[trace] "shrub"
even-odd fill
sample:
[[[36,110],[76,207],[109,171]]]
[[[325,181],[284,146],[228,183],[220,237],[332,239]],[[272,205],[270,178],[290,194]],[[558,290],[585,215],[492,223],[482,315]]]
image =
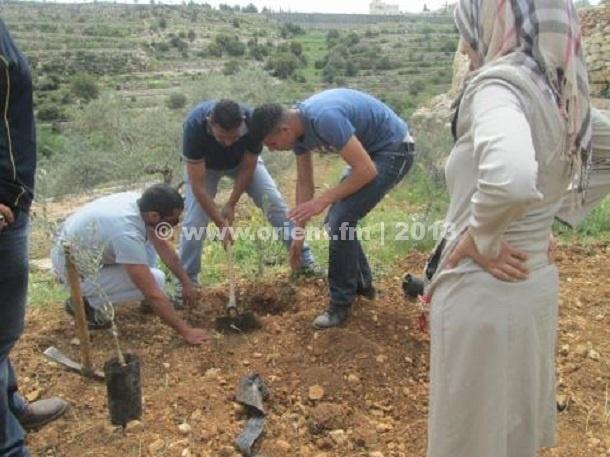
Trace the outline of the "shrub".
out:
[[[285,23],[280,30],[281,37],[285,39],[290,38],[291,38],[297,35],[300,35],[305,33],[304,29],[298,25],[290,23]]]
[[[327,32],[326,38],[326,42],[327,46],[329,49],[337,45],[340,39],[340,33],[337,29],[332,29]]]
[[[293,54],[289,52],[280,52],[269,59],[267,65],[267,69],[271,71],[273,75],[281,79],[287,79],[294,74],[300,65],[299,59]]]
[[[181,109],[185,107],[187,100],[186,96],[184,94],[178,93],[172,93],[169,97],[167,101],[167,104],[168,108],[175,110]]]
[[[77,98],[87,102],[91,100],[96,99],[99,95],[99,89],[96,80],[91,76],[86,74],[77,75],[72,81],[71,86],[72,94]]]
[[[172,36],[170,39],[170,45],[180,51],[183,52],[187,49],[188,49],[188,43],[184,41],[180,38],[176,36]]]
[[[228,76],[229,75],[233,75],[239,72],[240,68],[240,62],[237,60],[231,60],[226,62],[225,61],[223,68],[223,74]]]
[[[225,52],[231,56],[238,57],[244,55],[246,50],[246,45],[240,41],[236,35],[231,36],[226,34],[220,33],[215,36],[214,42],[220,50],[220,56]]]
[[[219,58],[222,57],[223,51],[223,50],[217,43],[213,42],[208,45],[208,52],[210,56]]]
[[[167,52],[170,50],[170,46],[168,43],[164,42],[158,42],[160,43],[155,43],[154,46],[156,50],[162,53]]]
[[[63,121],[67,120],[67,116],[64,110],[56,104],[51,103],[40,106],[37,112],[37,119],[40,121],[46,122]]]

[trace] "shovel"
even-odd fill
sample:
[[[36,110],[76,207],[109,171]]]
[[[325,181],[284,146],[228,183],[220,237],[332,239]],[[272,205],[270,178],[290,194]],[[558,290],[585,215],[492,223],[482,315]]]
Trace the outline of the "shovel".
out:
[[[225,308],[225,315],[216,319],[216,330],[220,332],[244,332],[260,328],[261,326],[254,314],[250,312],[240,313],[237,304],[235,292],[235,275],[232,248],[232,244],[227,244],[226,248],[228,261],[229,273],[229,300]]]
[[[66,243],[64,246],[64,252],[68,283],[70,287],[71,299],[75,306],[75,324],[76,330],[80,343],[81,363],[75,362],[63,354],[60,350],[53,346],[46,349],[43,354],[48,358],[65,367],[86,377],[103,380],[105,377],[104,373],[94,369],[91,360],[91,351],[90,342],[82,294],[80,288],[80,281],[78,272],[74,262],[70,246]]]
[[[88,372],[84,369],[83,365],[71,359],[62,353],[60,350],[53,346],[49,346],[43,353],[47,358],[69,369],[70,370],[80,374],[85,374],[90,377],[95,379],[102,380],[106,379],[104,373],[98,370],[92,370]]]

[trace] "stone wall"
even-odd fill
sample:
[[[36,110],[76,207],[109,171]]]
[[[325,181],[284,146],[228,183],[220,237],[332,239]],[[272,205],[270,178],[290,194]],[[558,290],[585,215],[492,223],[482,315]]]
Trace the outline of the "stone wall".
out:
[[[580,14],[581,18],[581,26],[584,38],[584,48],[587,58],[587,63],[589,74],[591,94],[598,97],[610,97],[610,4],[606,4],[601,6],[582,10]]]
[[[610,58],[610,3],[606,3],[600,6],[580,10],[581,26],[584,39],[584,46],[589,74],[591,94],[594,98],[593,105],[603,109],[610,109]],[[457,52],[454,59],[452,87],[449,92],[436,97],[412,115],[412,119],[418,123],[442,125],[447,126],[452,116],[451,104],[459,93],[463,80],[468,68],[468,60]]]

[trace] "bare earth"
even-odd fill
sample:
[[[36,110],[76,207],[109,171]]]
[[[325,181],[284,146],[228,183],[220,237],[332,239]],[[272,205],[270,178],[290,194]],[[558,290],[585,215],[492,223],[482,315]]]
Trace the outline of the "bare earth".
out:
[[[106,404],[105,385],[66,372],[41,356],[41,351],[53,344],[78,360],[78,347],[73,344],[74,329],[58,303],[53,307],[31,309],[27,316],[27,330],[12,357],[21,376],[21,390],[32,398],[61,395],[74,405],[64,418],[27,437],[29,445],[36,456],[238,456],[231,445],[245,422],[244,412],[232,401],[239,377],[252,372],[260,373],[271,391],[265,432],[258,449],[263,456],[343,456],[425,456],[429,341],[416,326],[416,306],[403,300],[398,277],[404,271],[420,271],[425,255],[416,253],[406,258],[394,277],[383,278],[378,284],[383,294],[374,302],[360,301],[349,324],[343,328],[314,333],[309,324],[323,306],[326,294],[323,282],[313,280],[291,285],[286,278],[239,285],[239,302],[260,314],[264,329],[248,335],[221,336],[213,332],[213,321],[227,300],[226,288],[206,289],[197,308],[183,312],[190,322],[210,329],[210,344],[205,348],[188,347],[154,316],[140,314],[135,304],[119,308],[118,319],[124,348],[141,358],[144,407],[142,422],[126,432],[110,425]],[[567,409],[560,414],[558,448],[541,453],[546,457],[610,456],[609,394],[610,372],[610,244],[587,247],[561,247],[559,254],[562,282],[561,317],[558,353],[559,393],[567,398]],[[107,331],[92,335],[97,367],[114,356],[111,338]],[[323,393],[321,400],[310,399],[310,386],[321,386]],[[192,431],[183,434],[178,426],[186,421]]]

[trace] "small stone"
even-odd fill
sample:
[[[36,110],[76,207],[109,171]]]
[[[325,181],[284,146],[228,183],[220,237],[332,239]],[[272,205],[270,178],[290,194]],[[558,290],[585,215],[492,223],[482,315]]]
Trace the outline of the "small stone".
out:
[[[130,433],[136,433],[140,432],[144,430],[144,426],[142,422],[138,420],[132,420],[127,424],[125,428],[125,432]]]
[[[189,448],[187,448],[183,450],[181,454],[181,457],[192,457],[192,454]]]
[[[382,364],[386,362],[388,358],[386,355],[382,354],[381,354],[376,357],[377,364],[378,363]]]
[[[263,354],[256,352],[252,354],[253,357],[259,359],[263,357]]]
[[[562,346],[559,352],[561,354],[559,355],[565,356],[569,355],[570,349],[570,345],[568,344],[566,344]]]
[[[170,364],[165,362],[164,364],[163,362],[163,367],[167,370],[169,370],[170,366]]]
[[[368,457],[384,457],[384,454],[382,452],[378,451],[371,451],[373,452],[369,452]]]
[[[284,440],[279,439],[275,441],[276,446],[282,453],[286,453],[290,451],[291,447],[290,443]]]
[[[40,389],[35,389],[26,395],[26,400],[27,398],[28,402],[33,402],[37,401],[40,397],[42,392]]]
[[[71,339],[70,344],[74,346],[80,346],[80,342],[79,338],[75,338],[77,337]]]
[[[319,385],[313,385],[309,387],[308,392],[308,396],[310,400],[315,401],[321,400],[324,396],[325,392],[323,388]]]
[[[356,375],[352,374],[349,374],[347,378],[348,382],[352,384],[358,384],[360,383],[360,379]]]
[[[393,426],[390,424],[382,423],[378,423],[376,427],[376,431],[379,433],[385,433],[389,432],[393,430]]]
[[[300,446],[298,455],[302,457],[306,457],[311,455],[311,453],[310,449],[306,446]]]
[[[596,361],[601,359],[601,355],[596,351],[592,349],[590,350],[589,350],[587,355],[588,355],[589,358]]]
[[[179,425],[178,428],[181,433],[185,435],[189,434],[192,430],[191,426],[187,423],[186,422]]]
[[[601,440],[593,437],[589,439],[589,443],[590,447],[594,448],[598,447],[601,443]]]
[[[204,375],[205,378],[209,379],[217,377],[220,373],[222,371],[218,368],[211,368],[207,370],[206,371]]]
[[[251,363],[247,360],[243,360],[245,361],[242,361],[242,364],[247,367],[250,366]]]
[[[163,440],[162,439],[158,439],[149,445],[148,449],[150,454],[154,456],[157,453],[162,449],[164,448],[165,444]]]
[[[191,420],[196,420],[194,421],[201,419],[201,418],[203,414],[201,410],[200,409],[196,409],[191,415]]]
[[[582,344],[578,344],[575,349],[575,353],[584,357],[586,357],[589,351],[588,345],[580,343]]]
[[[225,446],[220,449],[219,454],[220,457],[232,457],[235,453],[235,449],[229,446]]]
[[[341,446],[345,445],[347,441],[347,436],[344,430],[340,429],[336,429],[329,432],[329,435],[336,445]]]
[[[568,404],[568,398],[570,398],[566,395],[559,395],[556,397],[557,409],[560,413],[561,412],[565,410],[567,408]]]

